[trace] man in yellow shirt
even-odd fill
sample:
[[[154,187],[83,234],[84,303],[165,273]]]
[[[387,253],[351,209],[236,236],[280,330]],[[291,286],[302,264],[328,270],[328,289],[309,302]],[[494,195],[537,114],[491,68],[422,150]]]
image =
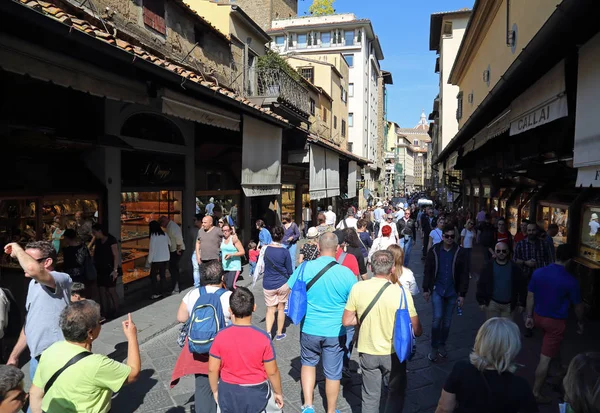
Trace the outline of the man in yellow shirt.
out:
[[[375,275],[372,279],[355,284],[351,291],[345,309],[342,322],[345,327],[360,324],[358,340],[358,348],[363,379],[362,390],[362,413],[379,413],[382,377],[387,384],[389,390],[384,412],[388,413],[402,411],[407,381],[406,374],[406,363],[400,363],[393,346],[393,337],[396,313],[400,306],[408,309],[415,336],[422,335],[422,328],[410,292],[406,293],[406,302],[404,302],[401,286],[395,276],[393,255],[389,250],[375,252],[371,259],[372,270]]]

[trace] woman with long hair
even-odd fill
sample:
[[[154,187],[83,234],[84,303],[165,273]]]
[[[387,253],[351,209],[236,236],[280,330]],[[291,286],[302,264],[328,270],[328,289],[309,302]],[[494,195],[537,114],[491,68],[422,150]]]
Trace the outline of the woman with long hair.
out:
[[[262,248],[255,272],[255,278],[257,273],[263,273],[263,285],[265,301],[267,307],[266,320],[266,332],[271,335],[276,313],[277,313],[277,329],[275,339],[279,341],[287,336],[283,332],[285,320],[284,308],[289,296],[289,289],[284,287],[293,272],[290,254],[286,248],[281,243],[284,235],[284,231],[283,227],[277,226],[272,229],[272,243]]]
[[[150,240],[149,247],[149,253],[146,266],[150,268],[150,277],[152,288],[152,292],[151,299],[159,299],[166,290],[166,271],[170,258],[170,237],[165,234],[158,221],[151,221],[149,224],[149,236]],[[160,282],[158,279],[160,276]]]
[[[368,260],[369,262],[373,254],[378,251],[387,249],[391,245],[396,244],[396,238],[392,236],[392,228],[389,224],[384,224],[381,229],[381,236],[374,240],[368,256]]]
[[[113,235],[109,234],[106,228],[100,224],[94,224],[91,230],[93,237],[90,243],[94,248],[94,262],[97,274],[97,282],[99,289],[101,307],[104,314],[107,318],[118,316],[119,300],[116,290],[116,283],[119,276],[119,269],[120,263],[117,240]]]
[[[528,413],[539,412],[531,387],[525,379],[514,374],[516,368],[515,359],[521,348],[521,341],[519,328],[514,322],[505,318],[491,318],[482,325],[477,334],[473,351],[470,355],[469,361],[458,361],[454,366],[444,385],[435,413],[499,412],[506,413]]]
[[[391,279],[394,284],[398,282],[414,296],[420,293],[420,292],[413,273],[409,268],[403,266],[405,253],[403,249],[398,245],[395,244],[388,246],[387,250],[391,251],[394,257],[395,265],[395,270]]]
[[[589,352],[580,354],[573,358],[570,364],[566,375],[563,381],[563,385],[565,392],[565,401],[568,405],[567,413],[600,413],[600,352]]]
[[[255,222],[256,227],[259,232],[259,239],[258,248],[261,248],[267,245],[271,244],[272,240],[271,234],[267,228],[266,229],[265,222],[260,219]]]
[[[327,232],[332,232],[332,227],[327,224],[326,221],[326,217],[324,213],[320,212],[317,217],[317,222],[318,224],[316,228],[318,232],[319,236]]]
[[[296,223],[292,219],[291,215],[288,213],[284,213],[281,218],[284,230],[284,236],[282,240],[282,243],[289,252],[292,264],[292,270],[296,269],[295,268],[296,254],[297,249],[296,244],[300,237],[300,230]]]
[[[368,274],[367,269],[360,245],[360,241],[357,233],[354,228],[347,228],[342,230],[343,246],[343,251],[349,254],[354,255],[358,263],[358,266],[360,279],[365,280],[368,278]]]
[[[224,276],[225,283],[228,290],[233,291],[236,287],[236,283],[242,268],[241,259],[245,254],[245,250],[239,238],[233,232],[232,228],[229,224],[225,224],[222,226],[223,238],[220,247],[223,269],[225,273]]]

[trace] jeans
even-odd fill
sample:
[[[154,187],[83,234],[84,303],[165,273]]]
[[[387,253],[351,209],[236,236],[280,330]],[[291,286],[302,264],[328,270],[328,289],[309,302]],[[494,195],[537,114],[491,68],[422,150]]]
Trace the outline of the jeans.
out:
[[[295,269],[296,263],[296,255],[297,245],[295,244],[290,244],[292,245],[287,245],[286,248],[288,249],[291,259],[292,271],[296,270]]]
[[[251,277],[255,276],[254,275],[254,272],[257,265],[257,262],[254,262],[250,261],[249,264],[249,272]]]
[[[169,270],[171,276],[172,290],[175,290],[176,286],[178,289],[179,273],[179,265],[181,257],[176,251],[170,253]]]
[[[406,387],[407,387],[406,362],[401,364],[395,353],[388,355],[372,355],[360,353],[360,364],[362,372],[362,413],[379,413],[382,385],[382,378],[384,385],[388,386],[388,391],[383,412],[387,413],[402,412],[404,404]]]
[[[346,339],[344,351],[343,364],[344,368],[349,368],[349,364],[354,344],[355,326],[346,327]]]
[[[195,251],[192,256],[193,273],[194,287],[196,287],[200,286],[200,266],[197,261],[197,256]]]
[[[422,255],[424,257],[428,256],[427,255],[428,249],[427,251],[429,240],[429,234],[425,234],[423,238]]]
[[[403,248],[404,252],[404,267],[408,267],[409,263],[410,253],[412,249],[413,243],[414,245],[413,238],[409,237],[407,241],[403,236],[400,241],[400,247]]]
[[[217,405],[214,398],[209,381],[208,376],[201,374],[195,374],[195,411],[205,413],[217,413]]]
[[[308,229],[309,229],[311,225],[311,221],[304,221],[303,235],[305,239],[306,238]]]
[[[433,310],[431,345],[432,349],[437,349],[441,346],[445,346],[449,334],[452,318],[457,302],[457,296],[453,295],[449,297],[443,297],[434,290],[431,295]]]
[[[161,294],[166,292],[165,286],[166,284],[166,270],[168,262],[153,262],[151,265],[150,276],[153,294]],[[157,279],[160,275],[160,281]]]

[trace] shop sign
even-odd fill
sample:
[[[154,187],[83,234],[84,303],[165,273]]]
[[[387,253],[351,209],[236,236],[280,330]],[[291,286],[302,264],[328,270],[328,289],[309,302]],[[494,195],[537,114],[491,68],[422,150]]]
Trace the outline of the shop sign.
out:
[[[242,184],[242,188],[244,193],[247,197],[259,196],[280,195],[280,185],[260,185]]]
[[[588,187],[600,187],[600,165],[597,166],[578,168],[578,174],[576,183],[576,187],[581,187],[579,186]]]
[[[122,187],[163,187],[184,186],[185,164],[183,157],[175,156],[147,154],[142,154],[139,152],[122,152]]]
[[[554,101],[535,110],[523,115],[511,122],[510,134],[511,136],[519,134],[568,115],[567,104],[565,96]]]

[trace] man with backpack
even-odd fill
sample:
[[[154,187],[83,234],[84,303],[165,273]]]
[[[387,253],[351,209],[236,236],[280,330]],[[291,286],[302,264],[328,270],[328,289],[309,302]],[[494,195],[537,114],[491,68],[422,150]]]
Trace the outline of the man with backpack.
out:
[[[335,413],[342,375],[343,360],[346,337],[346,330],[342,325],[342,316],[351,288],[357,281],[356,276],[347,268],[337,263],[335,258],[339,241],[334,233],[324,233],[319,240],[320,257],[316,259],[305,263],[297,268],[285,286],[292,288],[302,272],[302,278],[307,284],[307,310],[302,325],[300,342],[301,352],[301,364],[302,388],[305,402],[301,413],[314,413],[313,398],[316,381],[316,367],[322,357],[324,373],[326,379],[327,413]]]
[[[360,364],[362,371],[362,413],[379,413],[382,378],[388,385],[388,396],[384,412],[402,412],[407,381],[406,372],[406,362],[401,363],[394,350],[394,332],[396,321],[396,311],[400,308],[408,309],[414,334],[418,338],[422,333],[422,328],[410,293],[405,293],[396,278],[394,267],[394,256],[389,250],[377,251],[372,257],[371,265],[374,276],[368,280],[355,284],[351,291],[343,316],[342,322],[344,326],[360,326],[358,337],[358,350],[360,354]]]
[[[223,287],[223,269],[220,261],[211,261],[205,264],[203,276],[201,280],[201,287],[193,289],[184,296],[177,313],[177,320],[181,323],[185,323],[182,333],[187,335],[183,347],[172,374],[171,387],[175,386],[181,377],[193,374],[195,375],[195,406],[197,412],[217,413],[217,406],[211,388],[208,376],[208,369],[209,351],[218,331],[231,323],[229,299],[232,293]]]

